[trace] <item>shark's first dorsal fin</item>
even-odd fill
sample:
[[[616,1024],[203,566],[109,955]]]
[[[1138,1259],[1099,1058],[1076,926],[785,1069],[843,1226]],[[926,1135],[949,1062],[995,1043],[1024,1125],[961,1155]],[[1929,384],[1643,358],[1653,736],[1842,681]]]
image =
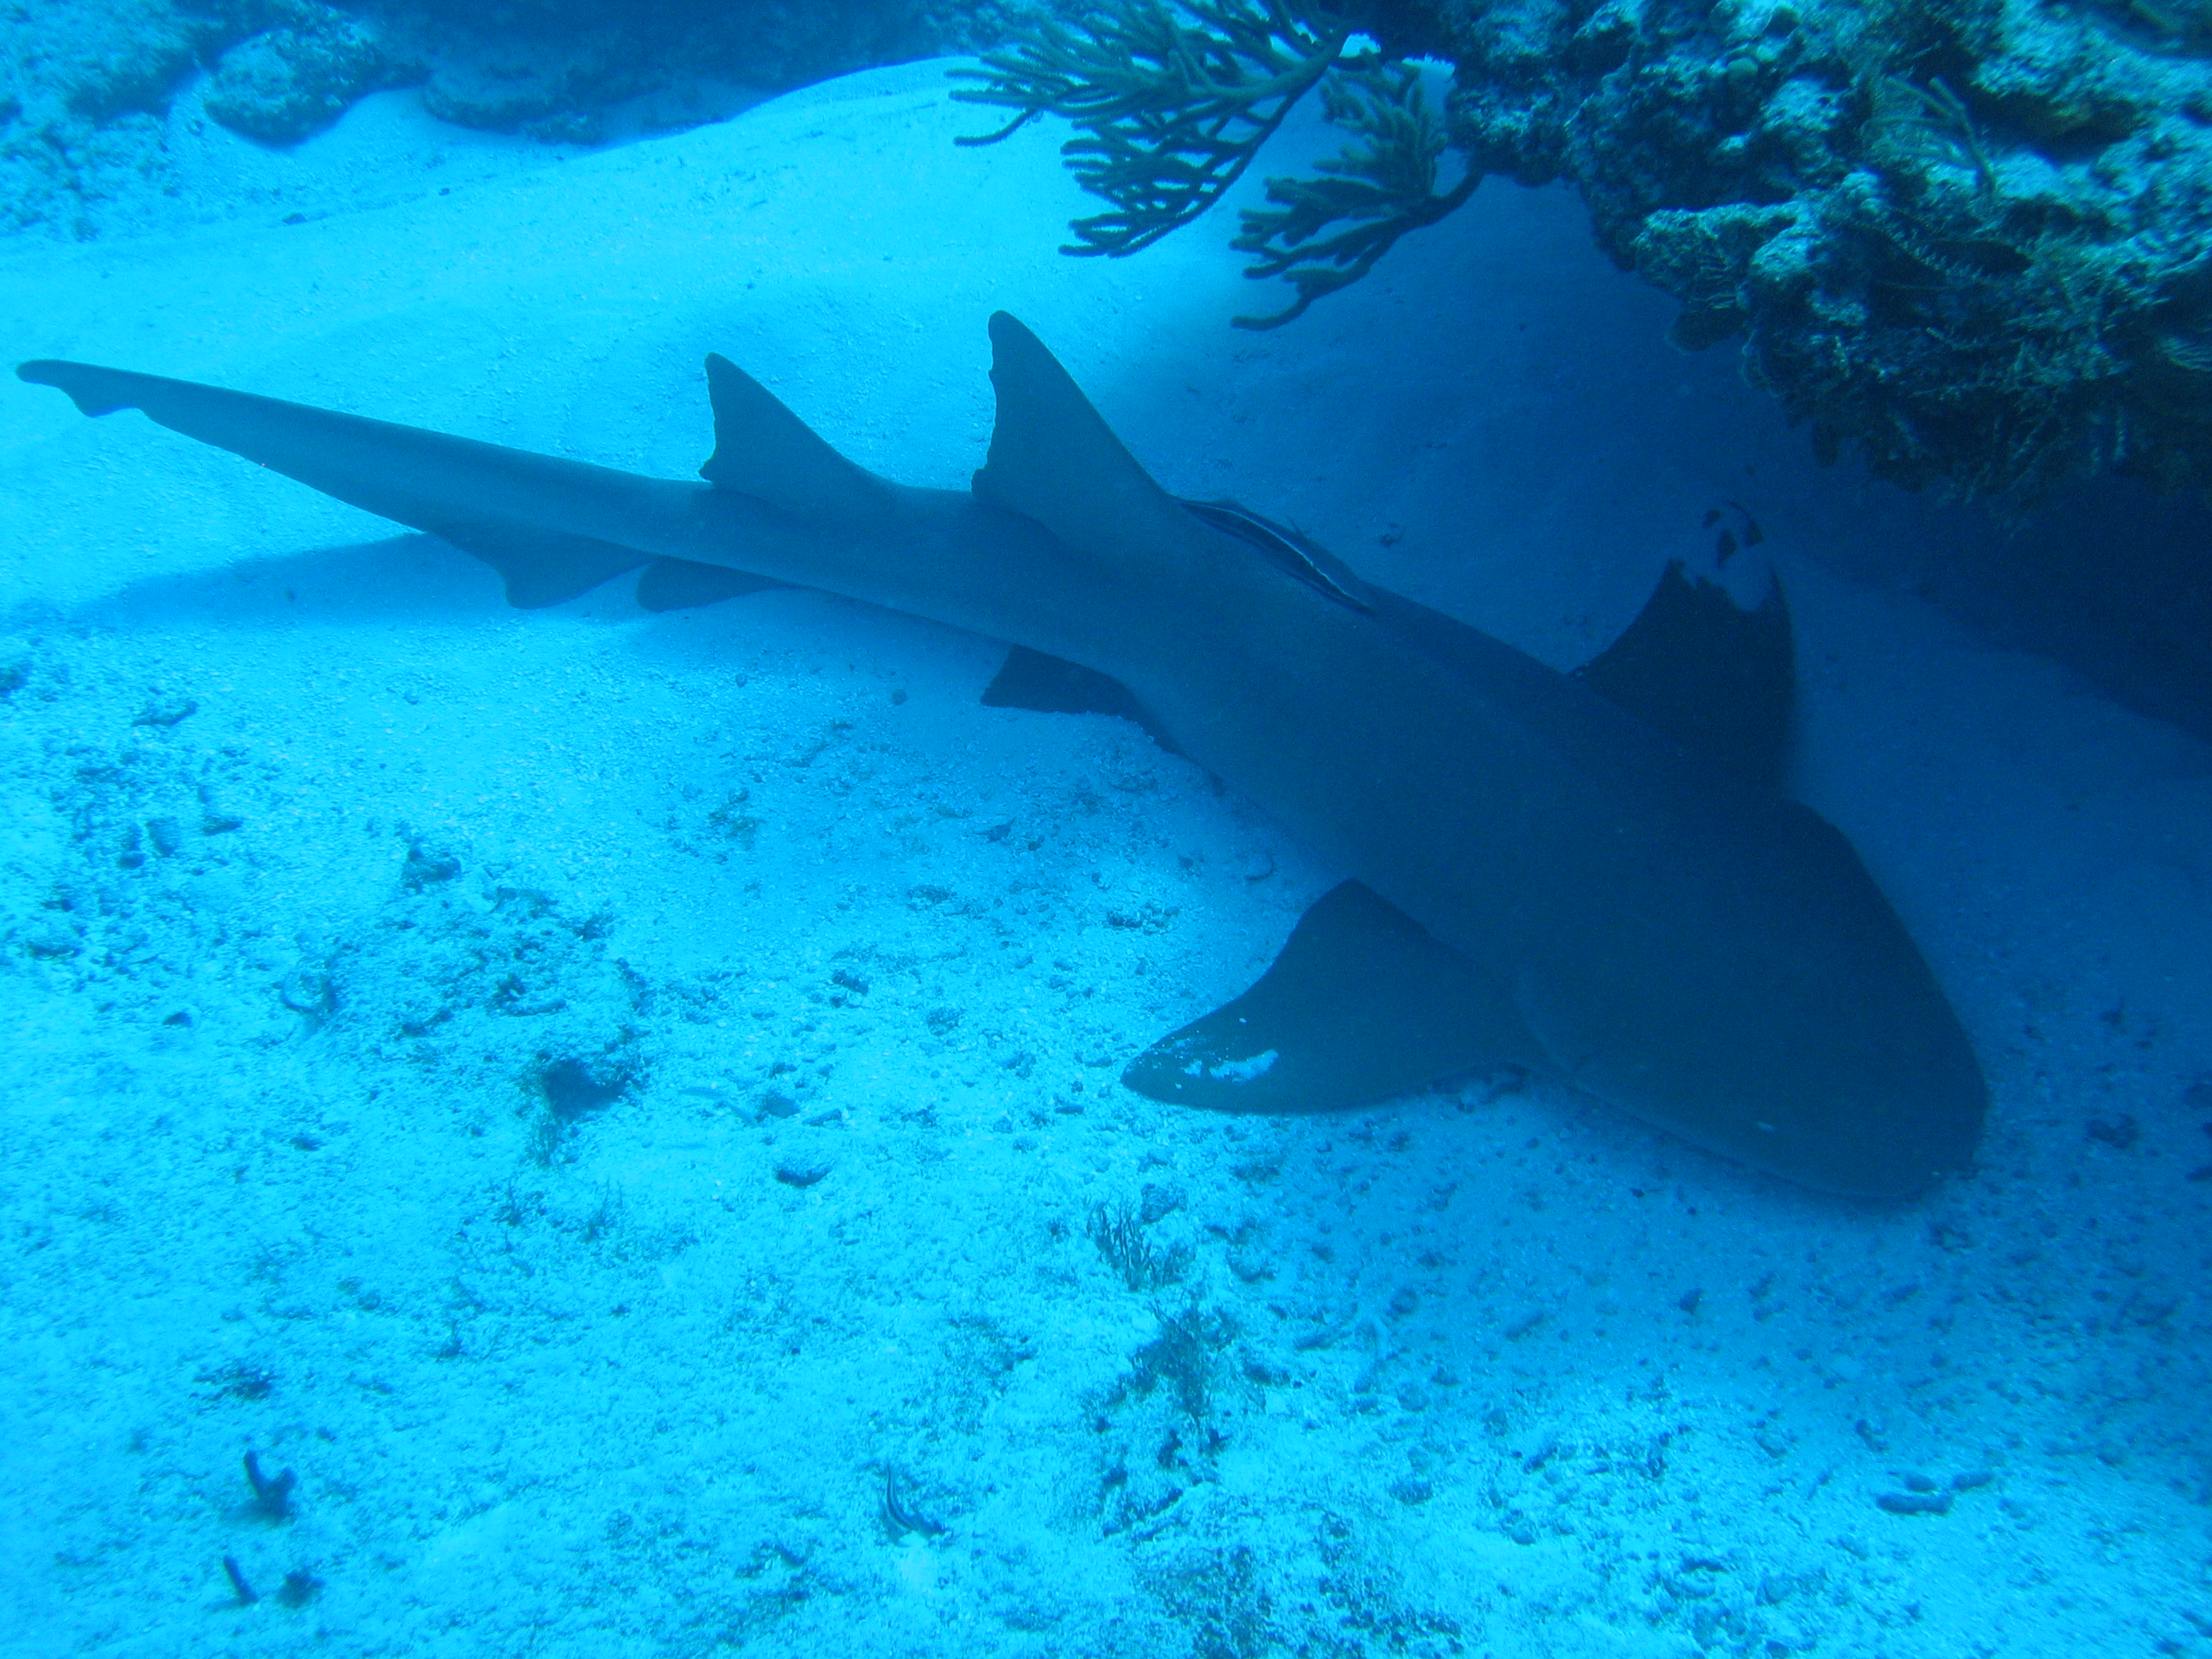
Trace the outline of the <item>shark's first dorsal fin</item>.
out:
[[[715,426],[716,448],[699,474],[719,488],[743,493],[813,522],[840,524],[875,517],[888,507],[892,487],[838,453],[757,381],[725,357],[711,353],[705,361]]]
[[[989,319],[997,415],[987,465],[974,476],[973,492],[978,499],[1038,522],[1066,547],[1104,561],[1127,556],[1130,548],[1188,545],[1196,522],[1150,477],[1120,441],[1062,366],[1024,325],[1001,311]]]
[[[1669,564],[1638,618],[1606,651],[1575,672],[1574,677],[1692,750],[1763,787],[1779,789],[1786,765],[1795,708],[1794,656],[1790,621],[1778,581],[1770,575],[1767,594],[1756,610],[1741,610],[1721,584],[1700,579],[1693,582],[1678,561]]]

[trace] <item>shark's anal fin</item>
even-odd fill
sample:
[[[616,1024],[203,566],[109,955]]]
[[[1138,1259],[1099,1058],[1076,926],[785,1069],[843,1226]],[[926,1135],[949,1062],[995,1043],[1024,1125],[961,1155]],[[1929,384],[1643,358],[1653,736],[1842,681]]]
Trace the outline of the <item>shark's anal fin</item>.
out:
[[[635,590],[636,603],[645,611],[660,612],[700,607],[762,590],[788,585],[721,566],[662,557],[648,563],[641,574]]]
[[[1771,581],[1764,601],[1753,611],[1741,610],[1720,584],[1688,579],[1680,562],[1670,563],[1637,620],[1604,652],[1574,673],[1601,695],[1692,750],[1764,787],[1779,788],[1786,765],[1795,706],[1794,654],[1790,617],[1778,583]]]
[[[520,609],[544,608],[566,602],[644,562],[649,556],[617,544],[489,519],[477,520],[450,513],[434,519],[421,514],[418,526],[489,565],[501,576],[508,605]]]
[[[1326,1111],[1357,1106],[1417,1089],[1459,1072],[1510,1065],[1538,1068],[1544,1062],[1504,988],[1492,983],[1470,963],[1358,881],[1346,881],[1325,895],[1305,914],[1267,972],[1241,997],[1158,1042],[1127,1068],[1121,1081],[1134,1091],[1161,1101],[1228,1111],[1281,1113]]]
[[[979,701],[988,706],[1019,708],[1044,713],[1114,714],[1136,722],[1169,753],[1182,752],[1125,684],[1109,676],[1027,647],[1014,646]]]

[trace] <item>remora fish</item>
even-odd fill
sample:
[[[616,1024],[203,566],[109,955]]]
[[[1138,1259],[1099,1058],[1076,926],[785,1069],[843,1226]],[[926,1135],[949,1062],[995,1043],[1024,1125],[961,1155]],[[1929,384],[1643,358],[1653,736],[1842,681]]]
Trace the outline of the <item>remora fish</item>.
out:
[[[1855,1196],[1908,1196],[1967,1163],[1978,1138],[1987,1091],[1967,1039],[1919,952],[1840,833],[1778,791],[1791,687],[1788,626],[1778,593],[1752,614],[1671,571],[1642,618],[1601,659],[1573,677],[1358,577],[1304,539],[1235,507],[1176,501],[1153,483],[1036,337],[1004,313],[991,319],[998,416],[988,460],[968,494],[901,487],[849,463],[733,364],[708,358],[717,444],[699,484],[665,481],[172,380],[52,361],[22,364],[21,378],[60,387],[89,416],[127,407],[372,512],[447,538],[495,566],[518,605],[553,604],[641,565],[640,600],[664,610],[779,582],[822,588],[1012,642],[988,701],[1126,713],[1265,808],[1351,877],[1309,910],[1267,973],[1244,995],[1156,1044],[1127,1069],[1127,1085],[1155,1097],[1231,1110],[1312,1111],[1375,1101],[1479,1066],[1521,1065],[1558,1078],[1709,1149],[1813,1188]]]

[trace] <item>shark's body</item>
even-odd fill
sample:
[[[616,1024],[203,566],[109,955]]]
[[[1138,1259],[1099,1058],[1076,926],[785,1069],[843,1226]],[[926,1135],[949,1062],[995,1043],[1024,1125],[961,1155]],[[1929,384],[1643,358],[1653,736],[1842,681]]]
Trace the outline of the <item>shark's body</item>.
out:
[[[1318,902],[1258,986],[1140,1057],[1126,1080],[1152,1096],[1234,1109],[1309,1109],[1360,1103],[1476,1066],[1515,1064],[1547,1072],[1711,1149],[1814,1188],[1855,1195],[1905,1196],[1967,1162],[1978,1136],[1986,1091],[1970,1045],[1917,949],[1841,835],[1769,785],[1778,746],[1764,758],[1704,752],[1632,665],[1589,679],[1559,674],[1478,631],[1364,583],[1318,551],[1246,514],[1175,501],[1140,469],[1035,337],[1003,313],[992,320],[999,416],[989,459],[969,493],[906,489],[854,467],[732,365],[709,359],[718,444],[701,485],[658,480],[173,380],[61,362],[24,364],[22,377],[64,388],[88,414],[128,406],[386,517],[447,538],[499,567],[517,604],[549,604],[644,563],[641,599],[665,606],[777,581],[825,589],[1002,639],[1081,681],[1069,706],[1118,706],[1257,803],[1353,878]]]

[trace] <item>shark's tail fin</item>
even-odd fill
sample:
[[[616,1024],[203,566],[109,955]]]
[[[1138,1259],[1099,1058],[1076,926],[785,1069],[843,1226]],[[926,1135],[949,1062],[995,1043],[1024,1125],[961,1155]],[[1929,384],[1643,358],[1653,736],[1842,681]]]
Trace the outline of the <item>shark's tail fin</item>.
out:
[[[114,372],[64,361],[33,360],[18,365],[17,378],[29,383],[47,385],[62,390],[85,416],[100,416],[136,404],[136,400],[127,390],[121,389]]]
[[[714,485],[755,497],[812,524],[848,524],[878,516],[890,507],[892,486],[839,453],[763,386],[727,359],[711,353],[705,361],[715,425],[716,448],[699,472]]]
[[[18,366],[19,379],[61,389],[88,416],[137,407],[161,426],[244,457],[358,507],[441,538],[483,559],[502,575],[510,603],[529,609],[562,602],[649,561],[656,550],[592,535],[564,505],[630,489],[638,483],[606,469],[218,387],[75,362],[39,360]]]
[[[1130,549],[1190,545],[1196,524],[1128,453],[1062,366],[1025,325],[1002,311],[990,318],[997,416],[987,465],[973,477],[976,498],[1036,520],[1067,548],[1104,560],[1127,556]]]

